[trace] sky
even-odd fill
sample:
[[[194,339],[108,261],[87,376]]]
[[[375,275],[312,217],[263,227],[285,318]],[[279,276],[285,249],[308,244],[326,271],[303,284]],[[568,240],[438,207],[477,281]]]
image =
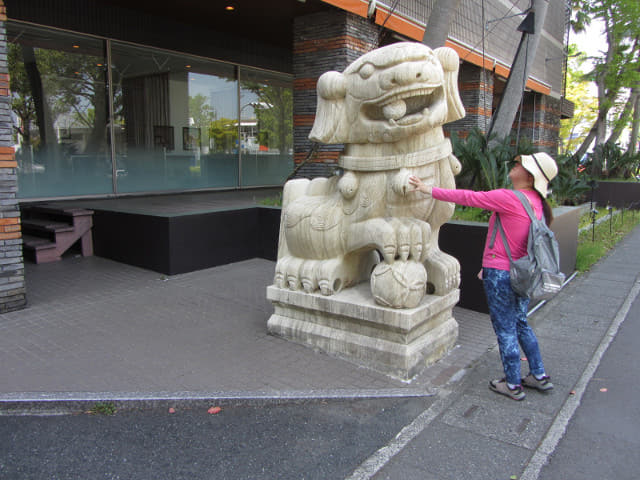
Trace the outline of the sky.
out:
[[[603,34],[603,29],[601,24],[593,22],[584,32],[577,34],[572,31],[570,32],[569,41],[570,45],[574,43],[578,45],[579,49],[589,56],[602,56],[602,52],[606,49],[606,40]]]

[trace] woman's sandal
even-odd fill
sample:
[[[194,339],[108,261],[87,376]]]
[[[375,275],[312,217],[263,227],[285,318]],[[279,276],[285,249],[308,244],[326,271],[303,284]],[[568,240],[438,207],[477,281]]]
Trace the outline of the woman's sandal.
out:
[[[524,387],[533,388],[538,390],[542,392],[546,392],[554,388],[554,385],[550,382],[550,378],[547,374],[540,379],[537,379],[534,375],[530,373],[526,377],[522,378],[522,384]]]
[[[512,399],[518,401],[523,400],[526,395],[521,386],[517,384],[512,390],[508,385],[505,378],[500,379],[496,379],[489,382],[489,388],[493,391],[500,394],[507,396]]]

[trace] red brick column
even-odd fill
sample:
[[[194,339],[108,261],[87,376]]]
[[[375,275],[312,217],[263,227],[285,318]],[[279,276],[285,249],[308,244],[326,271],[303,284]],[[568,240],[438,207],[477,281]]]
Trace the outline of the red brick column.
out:
[[[24,267],[19,205],[16,197],[17,191],[17,163],[15,157],[13,131],[11,113],[9,75],[7,63],[7,51],[8,47],[5,24],[7,17],[4,2],[0,0],[0,313],[23,308],[26,304],[26,291],[24,277]]]
[[[528,92],[524,95],[522,118],[520,125],[520,132],[521,138],[525,138],[529,140],[536,151],[544,151],[552,155],[557,154],[558,148],[561,111],[561,101],[552,97],[538,93],[532,92]],[[514,135],[518,127],[518,119],[517,116],[513,126]]]
[[[484,133],[491,122],[494,87],[493,76],[492,71],[484,70],[484,76],[481,68],[472,64],[464,62],[461,66],[458,79],[458,83],[460,94],[466,113],[464,118],[446,125],[445,130],[447,133],[456,132],[460,138],[466,138],[471,129],[478,128]]]
[[[319,77],[328,70],[342,71],[352,62],[365,53],[377,47],[379,27],[363,18],[351,13],[333,7],[326,11],[294,18],[294,44],[293,59],[294,81],[293,103],[294,145],[294,160],[297,166],[307,158],[311,144],[308,138],[315,117],[316,103],[316,84]],[[340,145],[322,145],[313,160],[302,167],[298,173],[299,177],[329,176],[344,146]]]

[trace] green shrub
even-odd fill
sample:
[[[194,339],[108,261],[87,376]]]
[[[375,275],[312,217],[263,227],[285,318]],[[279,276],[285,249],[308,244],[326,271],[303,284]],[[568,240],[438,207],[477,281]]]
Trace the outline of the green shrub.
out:
[[[454,213],[451,220],[464,221],[484,222],[488,222],[491,215],[490,211],[481,209],[479,208],[456,205]]]
[[[586,172],[590,173],[593,178],[607,178],[612,179],[616,178],[625,179],[633,178],[638,173],[640,166],[640,152],[632,154],[628,151],[623,152],[623,149],[617,144],[608,142],[596,146],[592,152],[588,154],[585,162]]]
[[[454,131],[451,135],[451,140],[454,154],[462,164],[462,171],[457,180],[458,187],[483,191],[507,187],[510,183],[508,176],[512,160],[518,155],[533,153],[531,143],[523,139],[517,143],[513,137],[508,137],[499,142],[494,136],[487,139],[482,131],[477,128],[472,130],[465,139],[460,139]]]
[[[577,205],[583,202],[586,194],[590,188],[588,184],[589,178],[583,175],[579,175],[575,161],[569,155],[561,155],[556,158],[556,162],[558,166],[558,174],[550,184],[552,195],[558,204],[563,205]]]
[[[258,202],[260,205],[281,207],[282,205],[282,193],[278,193],[277,195],[273,197],[269,197],[262,199]]]

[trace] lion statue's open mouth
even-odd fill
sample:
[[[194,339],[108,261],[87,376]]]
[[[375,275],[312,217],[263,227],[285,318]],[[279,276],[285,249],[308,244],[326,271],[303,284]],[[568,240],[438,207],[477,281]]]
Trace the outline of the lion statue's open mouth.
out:
[[[367,118],[373,121],[385,121],[392,125],[408,126],[420,122],[423,118],[428,117],[436,110],[444,106],[445,100],[444,90],[441,86],[435,87],[411,88],[400,92],[396,91],[373,104],[367,104],[363,105],[362,109]]]

